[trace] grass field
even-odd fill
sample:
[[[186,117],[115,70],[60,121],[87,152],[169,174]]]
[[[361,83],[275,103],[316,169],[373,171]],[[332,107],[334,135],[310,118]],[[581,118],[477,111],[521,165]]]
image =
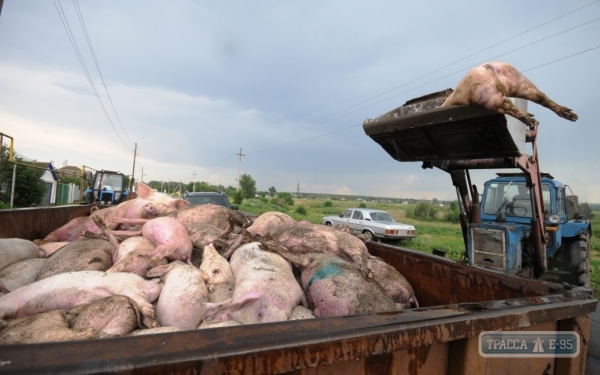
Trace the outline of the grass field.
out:
[[[420,221],[406,217],[406,210],[415,206],[396,203],[345,201],[331,200],[332,206],[326,208],[324,199],[295,199],[294,205],[286,208],[275,205],[269,204],[267,199],[256,198],[244,201],[240,207],[242,211],[258,214],[270,211],[278,211],[286,213],[298,221],[307,220],[315,224],[320,224],[323,216],[340,214],[348,208],[357,207],[364,202],[367,208],[384,210],[390,213],[396,221],[416,226],[417,237],[409,240],[391,242],[390,244],[411,249],[430,253],[435,249],[446,251],[446,256],[459,261],[464,251],[464,245],[460,225],[439,221]],[[592,284],[600,290],[600,212],[595,212],[595,218],[592,222],[591,252],[592,277]],[[300,205],[306,209],[306,214],[302,215],[294,212]],[[596,291],[596,298],[600,297],[600,293]],[[443,215],[443,211],[438,214]]]

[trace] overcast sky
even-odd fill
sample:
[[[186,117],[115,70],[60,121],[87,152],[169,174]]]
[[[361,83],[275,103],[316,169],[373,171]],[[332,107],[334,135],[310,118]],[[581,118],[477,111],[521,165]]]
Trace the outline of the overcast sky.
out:
[[[598,101],[600,78],[600,1],[592,1],[378,1],[178,1],[4,0],[0,21],[0,131],[14,137],[16,150],[28,158],[72,165],[132,173],[134,142],[139,147],[135,175],[138,180],[143,166],[144,180],[193,181],[197,181],[236,186],[239,148],[243,152],[241,171],[255,178],[258,190],[296,191],[298,181],[302,192],[398,197],[455,199],[449,175],[439,170],[421,170],[421,163],[398,163],[364,133],[361,123],[399,106],[410,99],[447,88],[454,88],[470,67],[486,61],[506,61],[521,71],[554,101],[571,108],[580,118],[574,123],[560,118],[547,109],[530,102],[529,109],[541,123],[538,141],[541,168],[571,187],[583,202],[600,202],[600,105]],[[100,99],[96,96],[64,27],[70,30]],[[479,187],[497,171],[475,171],[471,177]],[[95,58],[91,54],[76,8],[80,11]]]

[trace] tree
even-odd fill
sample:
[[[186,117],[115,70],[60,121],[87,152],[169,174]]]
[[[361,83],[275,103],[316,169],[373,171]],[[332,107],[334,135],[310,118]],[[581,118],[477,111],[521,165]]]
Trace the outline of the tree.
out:
[[[253,198],[255,196],[256,192],[256,183],[254,179],[249,175],[247,174],[243,174],[240,178],[240,189],[243,193],[243,197],[247,199],[249,198]]]
[[[458,202],[456,201],[452,201],[449,206],[449,208],[446,212],[444,216],[444,220],[448,222],[458,223],[460,221],[459,210]]]
[[[437,212],[439,211],[438,207],[434,206],[427,202],[421,202],[413,209],[407,210],[406,215],[411,218],[422,220],[435,220]]]
[[[274,188],[273,186],[268,189],[270,197],[274,197],[276,195],[276,191],[275,186]]]
[[[590,220],[592,220],[593,219],[595,215],[592,211],[591,207],[589,206],[587,202],[586,203],[582,203],[580,206],[580,208],[585,219]]]
[[[22,207],[31,207],[40,204],[46,192],[46,187],[44,182],[40,179],[44,172],[44,170],[18,165],[17,164],[13,205],[15,208]],[[2,146],[0,162],[0,202],[10,203],[10,197],[12,185],[13,164],[8,161],[8,150],[6,146]],[[15,160],[19,162],[24,162],[21,158],[16,157]]]
[[[282,199],[286,202],[284,203],[289,206],[293,206],[294,204],[294,200],[291,194],[286,192],[281,192],[283,193],[279,193],[277,196],[278,199]]]

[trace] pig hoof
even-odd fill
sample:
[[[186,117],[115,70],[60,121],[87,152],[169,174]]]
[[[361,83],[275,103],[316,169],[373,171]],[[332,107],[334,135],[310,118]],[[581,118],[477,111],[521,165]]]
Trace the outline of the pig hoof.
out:
[[[567,119],[571,121],[575,121],[579,118],[578,117],[574,112],[573,114],[572,110],[566,107],[561,107],[557,113],[560,117]]]

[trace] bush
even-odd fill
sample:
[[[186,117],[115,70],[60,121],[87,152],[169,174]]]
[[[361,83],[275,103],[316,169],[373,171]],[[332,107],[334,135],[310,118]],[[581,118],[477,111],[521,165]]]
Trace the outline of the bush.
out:
[[[233,200],[234,204],[238,205],[242,204],[242,203],[244,199],[244,192],[241,190],[236,190],[232,195]]]
[[[437,214],[439,210],[439,208],[430,204],[426,202],[421,202],[413,209],[407,210],[406,215],[411,218],[415,219],[424,220],[428,221],[435,220]]]
[[[364,203],[360,203],[359,206],[359,208],[366,208],[366,204]]]
[[[7,203],[3,202],[0,202],[0,209],[10,209],[10,203],[6,202]]]
[[[301,205],[296,208],[295,213],[302,215],[306,215],[307,213],[307,211],[305,207]]]
[[[450,205],[448,210],[444,215],[444,221],[454,223],[458,223],[460,222],[459,211],[458,203],[454,200]]]
[[[328,200],[326,201],[325,201],[323,206],[326,207],[332,207],[332,201]]]
[[[285,205],[293,206],[294,204],[294,200],[291,194],[290,193],[282,192],[283,193],[278,193],[277,198],[278,199],[283,199],[285,202],[284,206]],[[278,205],[283,206],[283,205],[278,204]]]

